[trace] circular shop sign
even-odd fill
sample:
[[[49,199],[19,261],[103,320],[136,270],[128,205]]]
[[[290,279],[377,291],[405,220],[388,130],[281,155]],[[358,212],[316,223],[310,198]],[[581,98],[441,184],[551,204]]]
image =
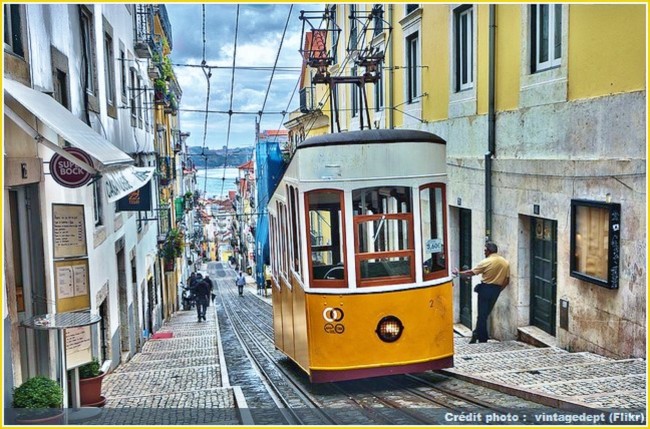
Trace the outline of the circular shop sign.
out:
[[[57,153],[50,159],[50,171],[53,178],[57,183],[65,187],[72,188],[76,188],[85,185],[92,177],[90,173],[76,164],[66,159]],[[64,150],[84,162],[92,166],[93,164],[89,155],[80,149],[72,147],[67,147]]]

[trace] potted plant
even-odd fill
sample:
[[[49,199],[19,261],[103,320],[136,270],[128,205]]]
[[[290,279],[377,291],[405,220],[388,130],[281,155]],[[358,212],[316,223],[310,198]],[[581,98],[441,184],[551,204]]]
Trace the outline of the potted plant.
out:
[[[97,358],[93,358],[91,362],[85,364],[79,367],[79,372],[80,398],[81,406],[97,407],[101,407],[105,405],[106,399],[101,393],[102,381],[105,375],[100,369],[100,364]]]
[[[166,240],[161,250],[161,255],[165,260],[165,269],[168,271],[173,271],[175,266],[175,259],[183,255],[184,241],[183,235],[176,227],[169,230]]]
[[[154,80],[154,100],[156,104],[167,104],[167,94],[168,92],[167,83],[163,78],[159,78]]]
[[[63,398],[63,392],[61,386],[55,381],[43,376],[38,376],[29,379],[21,385],[13,390],[13,407],[19,409],[16,412],[16,422],[20,424],[42,425],[47,424],[63,424],[63,412],[62,408]]]

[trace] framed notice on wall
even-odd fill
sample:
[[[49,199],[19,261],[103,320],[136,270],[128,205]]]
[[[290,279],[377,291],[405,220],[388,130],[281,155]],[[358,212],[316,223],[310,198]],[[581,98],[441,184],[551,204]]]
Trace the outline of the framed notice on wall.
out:
[[[87,256],[86,233],[85,226],[84,205],[60,204],[52,204],[54,258],[81,257]]]
[[[72,369],[79,366],[92,361],[91,338],[91,326],[85,326],[83,327],[78,327],[65,329],[65,337],[66,365],[68,370]]]
[[[77,260],[63,260],[54,262],[54,271],[57,302],[57,312],[75,311],[88,309],[90,306],[88,259],[79,259]]]

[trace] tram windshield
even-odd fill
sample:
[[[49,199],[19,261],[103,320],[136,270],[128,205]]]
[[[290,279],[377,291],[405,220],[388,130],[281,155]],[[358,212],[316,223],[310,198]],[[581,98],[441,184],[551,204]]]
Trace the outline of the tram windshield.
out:
[[[379,284],[383,281],[397,283],[413,281],[414,275],[413,261],[414,257],[413,230],[413,220],[411,198],[411,188],[390,186],[359,189],[352,192],[354,212],[355,238],[355,253],[361,286],[367,286]]]

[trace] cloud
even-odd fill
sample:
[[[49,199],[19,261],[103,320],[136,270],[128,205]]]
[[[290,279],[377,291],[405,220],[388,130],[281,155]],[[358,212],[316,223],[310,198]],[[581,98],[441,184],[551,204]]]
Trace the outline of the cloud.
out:
[[[291,4],[240,4],[237,34],[236,69],[234,77],[234,93],[232,87],[232,71],[237,13],[237,4],[191,4],[175,3],[166,5],[172,27],[173,49],[171,56],[176,76],[183,93],[180,108],[180,125],[182,130],[192,133],[187,144],[198,146],[203,144],[204,137],[207,145],[212,148],[222,147],[229,139],[229,147],[253,145],[255,140],[255,119],[267,98],[260,129],[278,129],[287,118],[275,112],[290,111],[298,108],[299,96],[293,93],[299,78],[302,59],[299,53],[302,27],[302,23],[299,18],[300,10],[323,10],[325,6],[305,3],[293,5],[285,39],[282,35]],[[199,67],[205,51],[206,63],[212,67],[224,67],[211,69],[209,110],[229,112],[232,97],[232,110],[248,112],[252,114],[233,114],[230,123],[230,137],[227,132],[229,119],[228,113],[209,113],[207,135],[204,136],[207,82],[204,71]],[[272,83],[269,89],[273,65],[282,42],[282,47],[277,66],[285,68],[275,71]],[[203,7],[205,7],[205,36],[203,32]],[[252,70],[245,67],[262,67],[264,70]]]

